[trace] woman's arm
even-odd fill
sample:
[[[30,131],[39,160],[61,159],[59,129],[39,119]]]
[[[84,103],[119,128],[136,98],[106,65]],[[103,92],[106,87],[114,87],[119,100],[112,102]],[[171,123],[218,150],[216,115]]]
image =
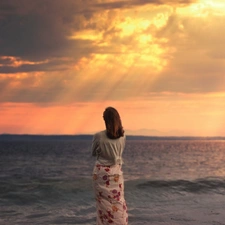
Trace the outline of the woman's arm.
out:
[[[98,156],[100,153],[99,138],[97,134],[95,134],[92,141],[92,149],[91,147],[92,151],[92,156]]]

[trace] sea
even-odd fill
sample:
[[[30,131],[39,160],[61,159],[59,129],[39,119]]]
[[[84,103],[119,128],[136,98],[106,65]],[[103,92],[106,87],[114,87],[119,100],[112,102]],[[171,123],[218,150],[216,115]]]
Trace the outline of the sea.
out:
[[[127,138],[126,145],[123,156],[124,161],[123,168],[125,183],[125,197],[128,207],[129,225],[225,225],[225,140],[193,139],[183,139],[177,138],[169,139],[163,138],[151,139]],[[92,187],[92,170],[96,159],[91,156],[91,138],[76,138],[35,139],[26,139],[0,140],[0,225],[64,225],[68,224],[83,225],[96,225],[95,200]]]

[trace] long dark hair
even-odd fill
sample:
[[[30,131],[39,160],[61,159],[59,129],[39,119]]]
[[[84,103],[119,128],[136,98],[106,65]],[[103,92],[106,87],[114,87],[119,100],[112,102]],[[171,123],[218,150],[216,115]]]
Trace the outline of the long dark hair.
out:
[[[118,112],[115,108],[111,107],[107,107],[104,112],[103,115],[103,117],[105,122],[107,135],[110,139],[116,139],[121,137],[124,136],[124,131],[122,125],[122,124],[119,113]]]

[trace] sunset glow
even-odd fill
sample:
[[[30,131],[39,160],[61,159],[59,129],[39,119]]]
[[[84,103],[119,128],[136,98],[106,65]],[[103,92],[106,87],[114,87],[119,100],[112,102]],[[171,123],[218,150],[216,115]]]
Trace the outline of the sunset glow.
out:
[[[3,0],[0,4],[0,34],[0,70],[0,133],[65,134],[93,133],[104,128],[102,113],[107,106],[113,106],[117,108],[121,115],[124,127],[129,134],[136,130],[147,129],[149,135],[190,135],[225,136],[225,54],[223,49],[225,42],[224,22],[225,18],[225,4],[223,0],[149,1],[134,0],[128,1],[76,1],[68,0],[55,2],[48,0],[40,4],[26,0],[21,0],[19,5],[16,1]]]

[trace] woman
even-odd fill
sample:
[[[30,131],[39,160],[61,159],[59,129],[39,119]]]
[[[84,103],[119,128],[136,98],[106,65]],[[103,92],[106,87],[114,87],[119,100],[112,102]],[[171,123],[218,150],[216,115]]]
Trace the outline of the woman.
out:
[[[96,200],[97,218],[97,225],[105,225],[109,224],[116,225],[127,225],[128,223],[127,206],[124,197],[124,186],[123,173],[121,169],[122,165],[122,155],[125,145],[125,139],[124,132],[119,114],[116,109],[112,107],[109,107],[105,109],[103,116],[105,122],[106,130],[96,133],[93,138],[92,145],[92,155],[96,157],[96,161],[93,172],[93,183]]]

